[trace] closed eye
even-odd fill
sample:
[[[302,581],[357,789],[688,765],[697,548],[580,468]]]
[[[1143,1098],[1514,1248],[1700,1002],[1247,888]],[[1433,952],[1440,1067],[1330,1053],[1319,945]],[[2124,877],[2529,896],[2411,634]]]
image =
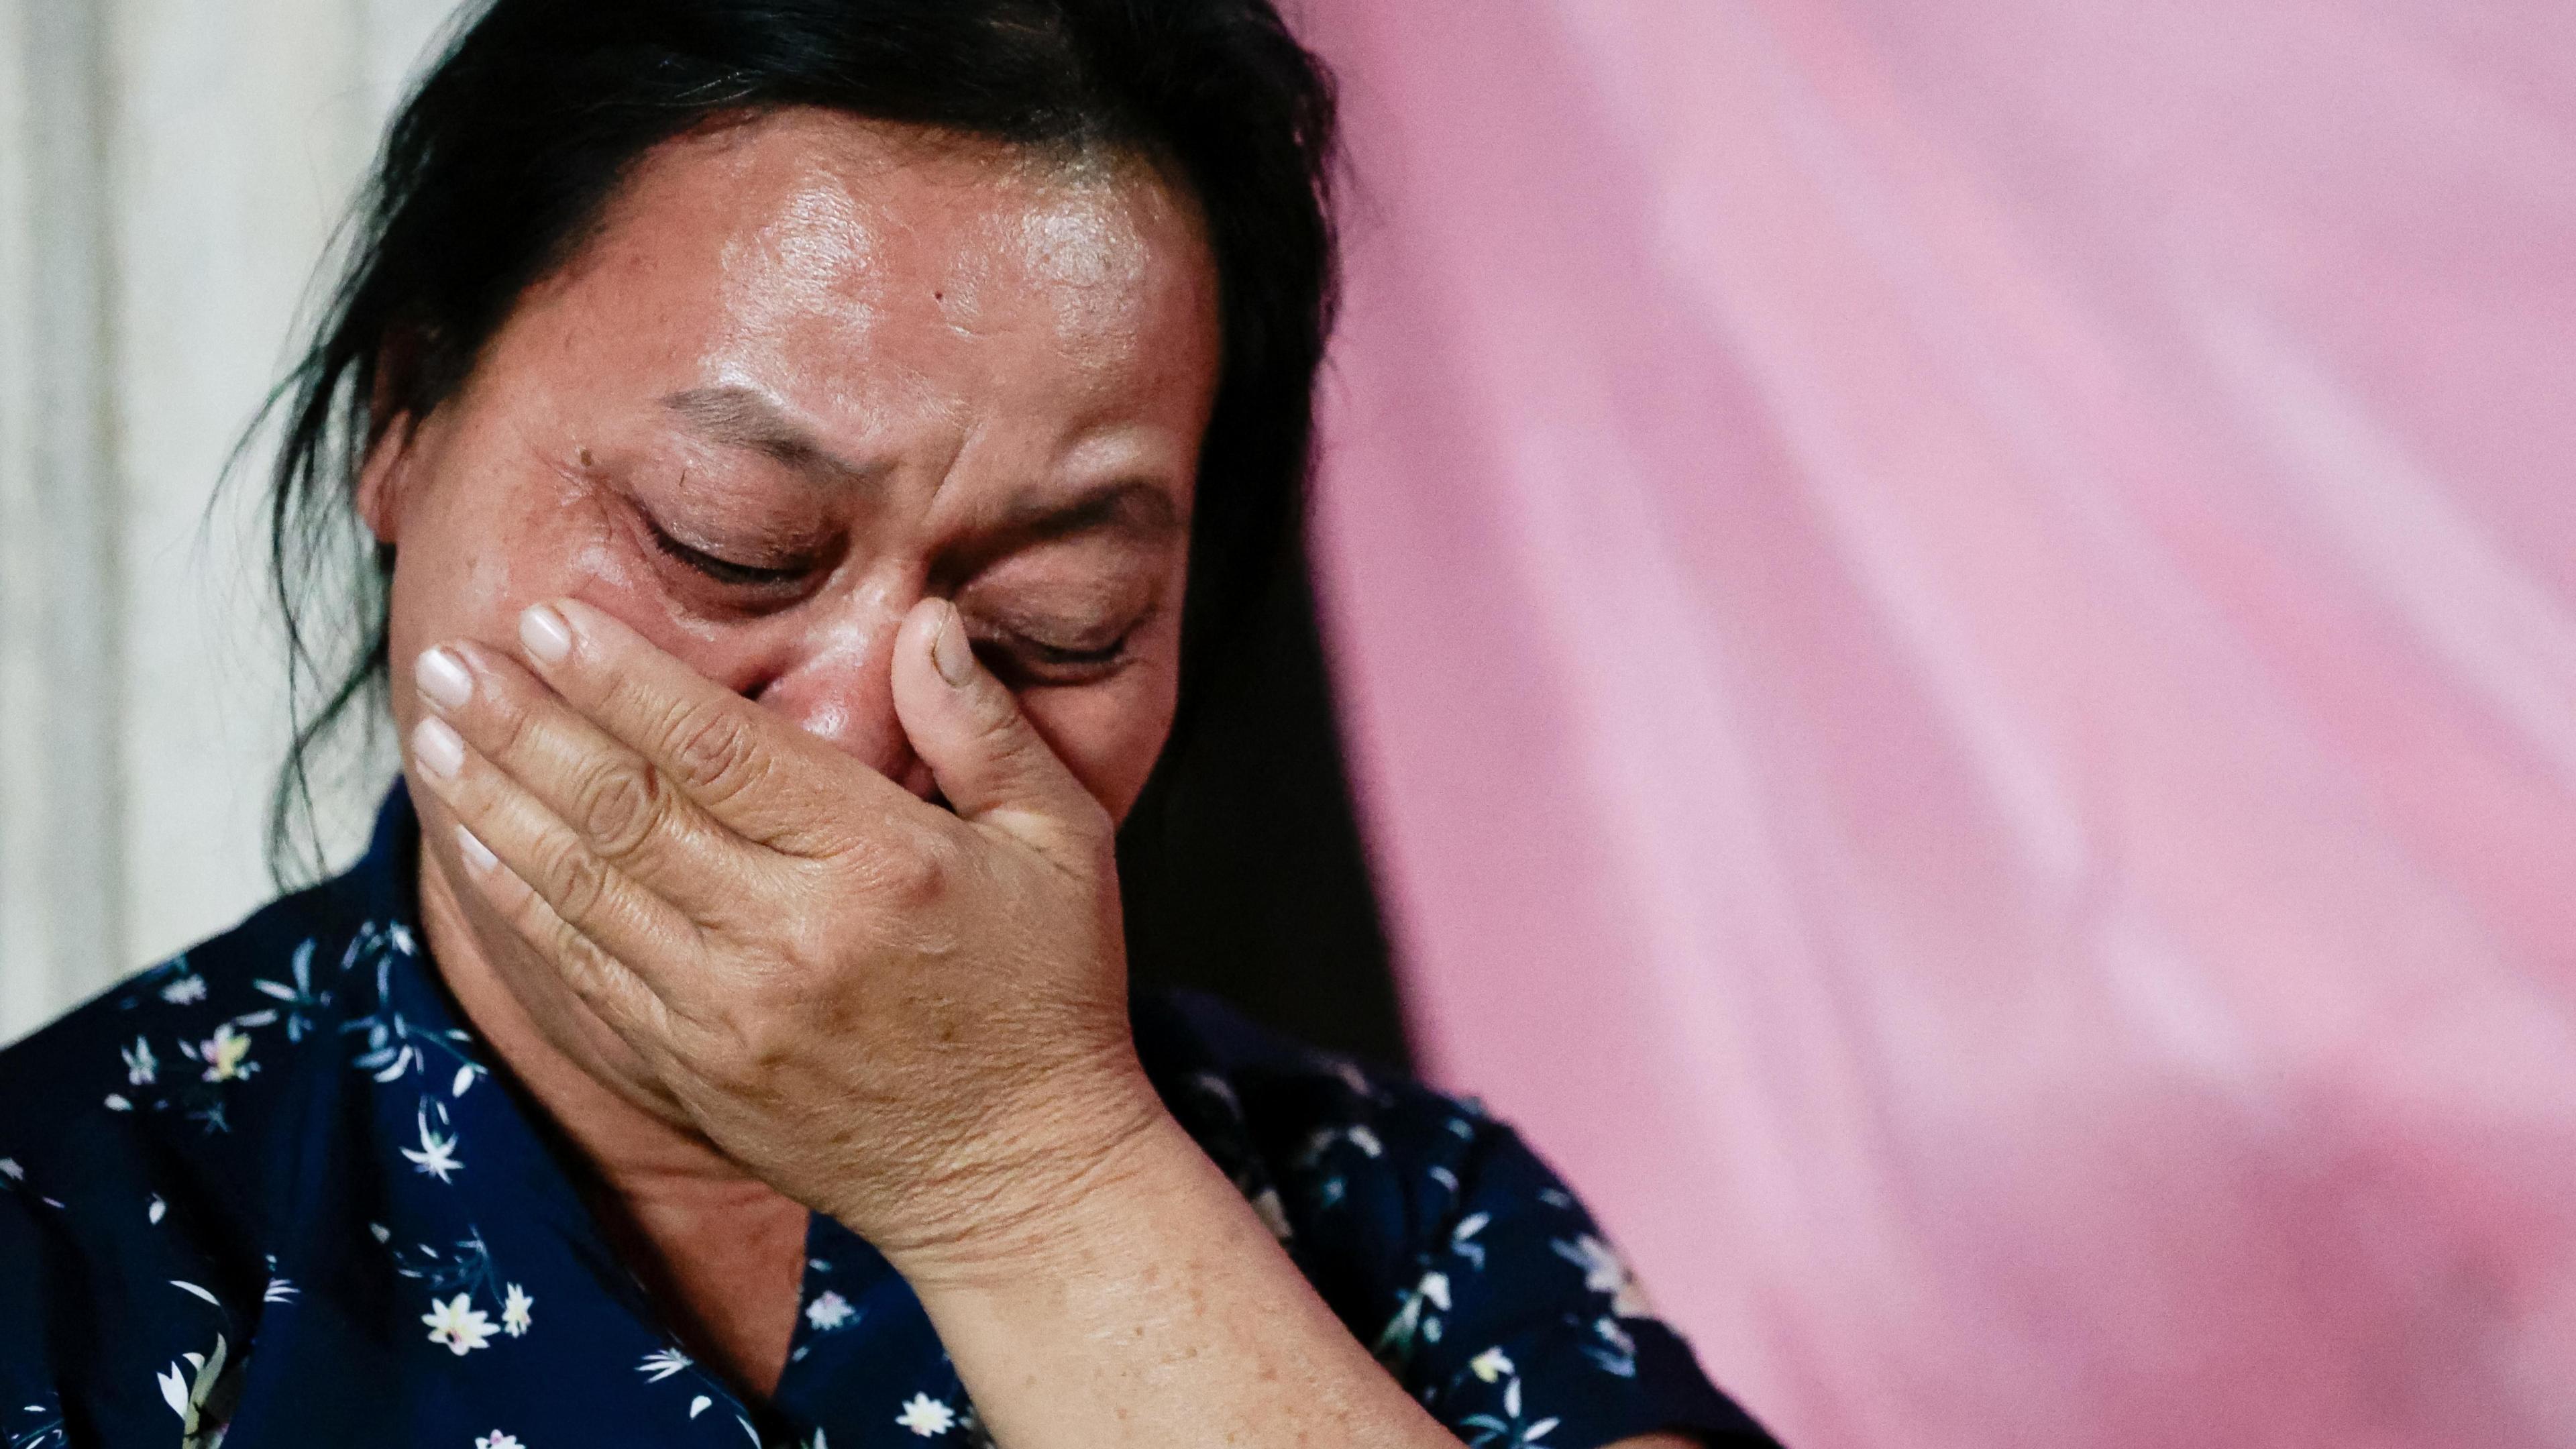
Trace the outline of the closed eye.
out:
[[[1119,671],[1129,660],[1136,628],[1132,627],[1110,643],[1095,648],[1068,648],[1050,644],[1010,630],[996,637],[978,640],[978,654],[997,675],[1013,688],[1082,685],[1104,679]]]
[[[648,517],[645,524],[657,547],[671,558],[717,582],[744,588],[775,589],[800,582],[811,572],[812,563],[800,560],[785,566],[758,566],[733,561],[680,542]]]
[[[1051,666],[1070,667],[1096,666],[1114,662],[1125,650],[1128,641],[1123,637],[1110,645],[1094,649],[1067,649],[1032,640],[1018,640],[1018,648],[1037,662]]]

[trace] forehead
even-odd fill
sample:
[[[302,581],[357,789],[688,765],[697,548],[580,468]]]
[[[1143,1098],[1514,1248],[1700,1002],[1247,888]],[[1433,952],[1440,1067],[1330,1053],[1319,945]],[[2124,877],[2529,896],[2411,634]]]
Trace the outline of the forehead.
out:
[[[890,425],[908,414],[1008,411],[1014,419],[1080,425],[1112,414],[1204,413],[1218,358],[1215,272],[1194,206],[1146,164],[1124,158],[1049,154],[820,111],[794,110],[687,135],[648,152],[570,264],[529,299],[593,340],[613,342],[614,367],[648,387],[749,386],[837,431]]]

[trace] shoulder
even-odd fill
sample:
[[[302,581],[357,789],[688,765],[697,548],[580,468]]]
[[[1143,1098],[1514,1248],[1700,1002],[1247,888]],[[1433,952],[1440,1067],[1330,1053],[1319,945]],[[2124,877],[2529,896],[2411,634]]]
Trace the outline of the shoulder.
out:
[[[301,1061],[335,1058],[337,1031],[353,1015],[352,998],[381,999],[382,962],[416,953],[409,929],[412,814],[398,785],[382,807],[368,852],[353,868],[329,881],[272,900],[229,930],[127,978],[0,1054],[0,1155],[44,1158],[83,1151],[88,1142],[147,1138],[174,1141],[234,1139],[258,1124],[248,1109],[276,1096]]]
[[[1260,1207],[1278,1232],[1327,1208],[1364,1208],[1385,1249],[1440,1226],[1479,1151],[1509,1133],[1470,1099],[1449,1096],[1395,1073],[1316,1049],[1252,1022],[1224,1003],[1200,993],[1176,991],[1141,997],[1135,1013],[1139,1051],[1171,1110]]]
[[[345,949],[356,925],[330,885],[275,900],[231,930],[136,973],[0,1054],[0,1152],[44,1158],[105,1135],[227,1136],[242,1126],[236,1107],[276,1080],[281,1047],[302,1047],[331,1005],[330,985],[313,958],[327,946]]]
[[[1576,1271],[1599,1256],[1597,1229],[1574,1195],[1508,1124],[1491,1116],[1478,1101],[1317,1049],[1257,1025],[1213,997],[1178,991],[1141,1000],[1137,1012],[1139,1050],[1171,1110],[1263,1214],[1346,1319],[1416,1299],[1434,1317],[1466,1287],[1451,1269],[1490,1267],[1498,1222],[1520,1238],[1538,1237],[1537,1249],[1555,1267]]]
[[[1469,1099],[1314,1049],[1253,1024],[1211,997],[1179,992],[1139,998],[1135,1012],[1139,1051],[1171,1110],[1258,1209],[1335,1314],[1451,1429],[1474,1442],[1544,1442],[1570,1449],[1671,1428],[1726,1445],[1769,1445],[1769,1437],[1707,1381],[1682,1339],[1658,1319],[1628,1267],[1572,1191],[1512,1128]]]
[[[229,1352],[236,1367],[273,1305],[292,1295],[274,1256],[303,1239],[360,1121],[346,1080],[369,1059],[387,972],[415,948],[370,875],[354,874],[271,903],[233,929],[129,978],[0,1055],[0,1391],[20,1418],[0,1421],[15,1442],[43,1443],[66,1422],[103,1424],[155,1422],[169,1409],[188,1414],[183,1366],[195,1362],[201,1392],[218,1383]],[[156,1381],[168,1406],[133,1391]]]
[[[260,1241],[315,1116],[317,1094],[334,1089],[341,1058],[338,969],[372,929],[353,917],[345,893],[327,885],[275,901],[231,930],[132,976],[0,1054],[0,1187],[17,1198],[59,1260],[113,1263],[166,1226],[210,1252],[217,1270],[254,1274],[257,1262],[227,1264],[223,1245]]]

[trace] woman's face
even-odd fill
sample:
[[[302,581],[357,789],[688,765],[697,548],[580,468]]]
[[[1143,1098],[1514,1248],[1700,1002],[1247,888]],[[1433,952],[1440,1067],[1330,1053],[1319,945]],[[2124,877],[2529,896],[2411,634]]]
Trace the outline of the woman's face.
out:
[[[892,708],[890,658],[898,622],[926,594],[953,599],[986,662],[1015,689],[1032,724],[1115,818],[1132,806],[1168,733],[1176,700],[1180,616],[1197,451],[1213,402],[1220,347],[1215,270],[1193,209],[1143,165],[1067,164],[808,110],[680,139],[649,154],[569,265],[526,295],[454,398],[376,447],[361,478],[360,506],[378,537],[397,546],[390,637],[401,738],[419,719],[410,665],[430,645],[465,637],[513,652],[522,608],[570,595],[609,611],[704,675],[757,701],[927,798],[935,789]],[[566,990],[523,959],[507,925],[434,877],[460,879],[449,822],[429,791],[414,789],[426,825],[423,894],[453,900],[506,990],[553,1045],[641,1103],[639,1065]]]
[[[1058,161],[817,111],[795,111],[670,143],[649,155],[570,266],[526,295],[455,398],[371,456],[360,500],[379,537],[398,545],[390,639],[398,678],[423,648],[459,636],[510,647],[522,607],[571,594],[607,609],[686,662],[926,796],[933,790],[891,708],[889,650],[900,618],[925,593],[954,599],[987,662],[1013,686],[1038,729],[1114,817],[1131,807],[1167,734],[1176,697],[1180,611],[1196,455],[1213,400],[1220,345],[1214,270],[1194,211],[1144,165]],[[397,712],[407,733],[417,709],[405,688]]]

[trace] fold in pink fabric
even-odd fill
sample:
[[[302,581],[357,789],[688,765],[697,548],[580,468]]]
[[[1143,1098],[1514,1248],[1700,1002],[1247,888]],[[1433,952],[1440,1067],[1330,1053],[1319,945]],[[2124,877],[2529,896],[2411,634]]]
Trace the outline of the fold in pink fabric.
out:
[[[1316,522],[1325,603],[1367,820],[1433,1072],[1513,1119],[1578,1184],[1717,1378],[1799,1446],[2531,1446],[2576,1443],[2576,361],[2576,6],[2535,3],[1971,0],[1314,0],[1306,30],[1344,75],[1355,164],[1351,284]]]

